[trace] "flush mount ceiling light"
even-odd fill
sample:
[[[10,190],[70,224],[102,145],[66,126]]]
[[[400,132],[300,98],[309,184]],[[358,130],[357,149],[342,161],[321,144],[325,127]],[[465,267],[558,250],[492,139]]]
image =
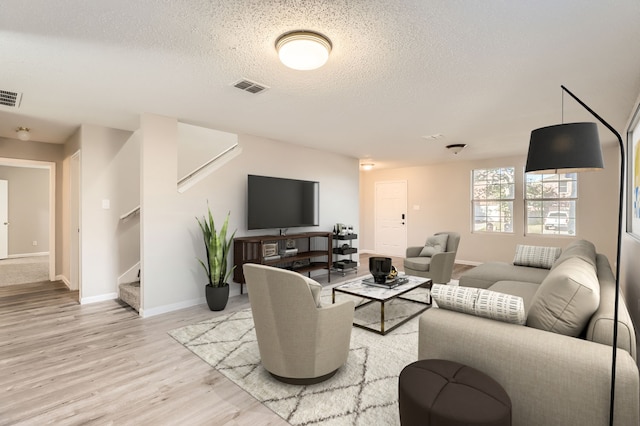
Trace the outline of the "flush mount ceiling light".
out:
[[[25,127],[20,127],[16,129],[16,133],[19,140],[26,141],[30,140],[30,129]]]
[[[361,166],[362,169],[366,171],[372,170],[375,165],[374,163],[362,163]]]
[[[453,153],[457,155],[460,151],[466,147],[466,144],[450,144],[452,145],[447,145],[446,148],[453,152]]]
[[[327,62],[332,46],[330,40],[321,34],[310,31],[294,31],[281,35],[276,42],[276,49],[282,63],[287,67],[298,70],[311,70],[316,69],[322,66]]]

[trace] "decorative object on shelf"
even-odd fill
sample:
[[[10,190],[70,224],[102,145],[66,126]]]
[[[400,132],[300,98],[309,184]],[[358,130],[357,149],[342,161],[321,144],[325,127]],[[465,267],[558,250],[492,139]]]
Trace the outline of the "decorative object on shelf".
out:
[[[208,217],[196,218],[202,232],[206,253],[206,262],[198,259],[208,277],[208,282],[205,287],[205,294],[208,306],[213,311],[219,311],[225,309],[229,295],[229,285],[227,280],[235,268],[235,265],[230,269],[227,268],[227,262],[232,240],[236,231],[227,239],[228,220],[230,216],[229,212],[219,233],[217,232],[212,214],[208,205]]]
[[[297,248],[294,248],[290,249],[281,249],[280,252],[279,251],[281,257],[289,257],[294,256],[298,254],[298,250]]]
[[[291,269],[292,263],[299,260],[309,259],[309,263],[295,270],[300,273],[309,273],[316,270],[326,269],[328,282],[332,282],[330,275],[332,264],[332,242],[336,237],[330,232],[303,232],[305,233],[282,235],[265,235],[238,237],[233,239],[234,251],[234,260],[233,281],[240,285],[240,294],[243,294],[243,285],[246,281],[243,272],[243,266],[247,263],[258,263],[281,268]],[[278,253],[272,256],[264,257],[262,247],[268,243],[278,243]],[[296,248],[285,249],[287,240],[294,240]],[[312,249],[316,246],[320,248]]]
[[[310,264],[310,259],[301,259],[303,260],[294,261],[292,264],[292,269],[296,270],[297,269],[309,266]]]
[[[273,256],[278,254],[278,244],[276,243],[265,243],[263,246],[263,257],[268,257]]]
[[[286,248],[288,249],[292,249],[296,248],[296,241],[293,239],[287,239],[286,242]]]
[[[392,263],[392,259],[388,257],[370,257],[369,260],[369,268],[370,272],[373,276],[376,283],[382,284],[386,282],[387,277],[391,271]]]
[[[329,39],[323,35],[312,31],[307,31],[299,30],[286,33],[280,36],[277,40],[275,46],[281,61],[287,67],[297,70],[311,70],[316,69],[324,65],[328,60],[332,45]]]
[[[564,173],[582,171],[598,170],[604,168],[599,136],[596,123],[566,123],[532,130],[525,173]],[[612,357],[609,424],[614,425],[614,408],[617,344],[618,338],[618,314],[620,287],[620,269],[622,233],[622,223],[624,199],[625,165],[625,153],[622,138],[616,130],[562,84],[563,101],[565,92],[568,94],[617,137],[621,155],[620,167],[617,249],[616,261],[614,311],[612,342]]]

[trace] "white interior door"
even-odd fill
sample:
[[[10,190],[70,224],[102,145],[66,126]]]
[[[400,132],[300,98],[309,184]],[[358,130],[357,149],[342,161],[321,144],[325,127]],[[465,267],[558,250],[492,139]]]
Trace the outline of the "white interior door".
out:
[[[9,225],[8,216],[8,181],[4,180],[0,180],[0,259],[6,259],[8,256],[8,229]]]
[[[389,181],[387,182],[375,182],[375,253],[382,255],[404,257],[407,244],[406,219],[407,203],[407,181]]]

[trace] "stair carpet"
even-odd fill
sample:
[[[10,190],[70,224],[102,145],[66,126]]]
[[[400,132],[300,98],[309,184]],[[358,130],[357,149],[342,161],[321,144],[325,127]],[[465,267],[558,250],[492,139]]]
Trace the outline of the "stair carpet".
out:
[[[140,306],[140,281],[135,281],[137,282],[123,283],[119,285],[119,299],[134,309],[139,312]]]

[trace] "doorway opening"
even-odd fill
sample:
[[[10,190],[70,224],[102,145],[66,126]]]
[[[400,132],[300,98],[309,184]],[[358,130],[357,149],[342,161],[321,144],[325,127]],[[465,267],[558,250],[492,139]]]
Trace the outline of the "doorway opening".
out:
[[[22,241],[21,244],[31,244],[33,246],[28,250],[18,248],[14,250],[19,253],[12,253],[8,250],[8,259],[45,256],[45,254],[48,258],[46,268],[47,272],[46,275],[49,281],[55,281],[55,275],[56,254],[55,245],[55,176],[56,172],[55,163],[53,162],[7,158],[0,158],[0,167],[19,168],[42,170],[47,177],[48,194],[47,199],[43,201],[48,204],[48,217],[41,218],[41,221],[45,222],[47,226],[48,245],[38,246],[39,242],[36,240],[26,242]],[[10,234],[11,223],[7,220],[7,226]],[[31,193],[27,192],[28,197],[34,195]],[[11,185],[9,182],[9,191],[11,191]],[[42,247],[34,250],[32,247]],[[36,258],[33,263],[38,263]],[[13,263],[20,264],[17,260]]]

